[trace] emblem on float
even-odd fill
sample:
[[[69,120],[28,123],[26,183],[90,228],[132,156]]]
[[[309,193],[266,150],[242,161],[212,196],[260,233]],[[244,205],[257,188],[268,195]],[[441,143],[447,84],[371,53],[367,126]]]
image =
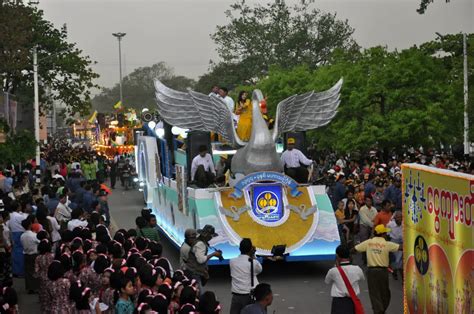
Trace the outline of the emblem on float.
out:
[[[272,223],[280,221],[284,215],[283,209],[282,194],[282,189],[281,185],[253,185],[252,213],[254,217],[263,222]]]

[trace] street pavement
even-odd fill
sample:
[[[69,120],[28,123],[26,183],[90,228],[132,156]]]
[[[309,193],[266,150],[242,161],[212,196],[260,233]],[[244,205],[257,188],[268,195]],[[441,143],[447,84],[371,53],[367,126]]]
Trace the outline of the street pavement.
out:
[[[324,279],[328,270],[333,266],[333,262],[302,262],[288,263],[281,262],[277,263],[264,263],[262,274],[258,277],[259,281],[269,283],[272,287],[274,295],[274,301],[267,313],[298,313],[303,314],[320,313],[325,314],[330,312],[331,303],[330,286],[324,283]],[[113,228],[123,228],[127,229],[135,227],[135,220],[144,206],[143,197],[139,191],[125,191],[119,186],[109,197],[109,205],[113,221]],[[231,297],[230,273],[228,265],[212,267],[210,272],[211,278],[204,290],[213,290],[223,306],[223,313],[228,313],[230,307]],[[39,304],[37,300],[37,295],[27,295],[24,288],[24,280],[15,279],[15,287],[19,294],[20,313],[39,313]],[[387,314],[396,314],[403,313],[403,297],[401,280],[396,281],[390,276],[390,286],[392,297]],[[162,235],[164,254],[173,265],[177,266],[179,257],[178,250]],[[367,288],[367,284],[365,280],[361,285],[361,300],[367,313],[371,313],[370,301]],[[360,256],[355,256],[354,261],[360,261]]]

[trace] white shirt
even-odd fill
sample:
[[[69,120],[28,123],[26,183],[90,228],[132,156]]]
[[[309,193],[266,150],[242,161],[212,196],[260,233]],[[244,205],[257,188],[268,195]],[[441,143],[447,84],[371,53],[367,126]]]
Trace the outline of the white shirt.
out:
[[[350,297],[349,293],[339,271],[336,267],[332,267],[328,272],[325,279],[325,284],[332,284],[331,291],[331,297]],[[360,294],[359,281],[365,279],[362,269],[358,266],[354,265],[345,265],[341,266],[353,288],[354,292],[358,295]]]
[[[65,180],[63,176],[59,174],[56,174],[51,177],[54,179],[62,179],[64,182]]]
[[[49,220],[51,227],[52,230],[51,235],[51,239],[53,243],[58,241],[61,240],[61,237],[59,232],[60,228],[60,226],[55,218],[50,216],[47,216],[48,221]]]
[[[2,224],[3,228],[3,232],[2,234],[5,248],[6,247],[11,247],[11,239],[10,230],[7,223],[4,223]]]
[[[26,213],[18,212],[12,212],[10,215],[10,219],[8,223],[9,228],[12,233],[19,232],[24,232],[25,230],[21,224],[22,221],[27,218],[28,215]]]
[[[67,229],[71,231],[72,231],[77,227],[87,227],[88,224],[87,221],[83,221],[79,219],[71,219],[67,224]]]
[[[373,206],[372,205],[370,209],[365,205],[360,209],[359,213],[360,223],[368,227],[373,227],[373,220],[377,214],[378,213],[375,207]]]
[[[232,280],[231,285],[232,286],[231,291],[238,294],[249,294],[252,288],[253,288],[258,284],[257,275],[262,272],[262,266],[258,260],[253,259],[254,273],[254,287],[251,286],[251,266],[248,255],[242,255],[241,253],[238,257],[231,259],[229,263]]]
[[[288,168],[297,168],[301,166],[300,163],[304,165],[309,166],[312,162],[312,160],[308,159],[301,151],[295,148],[291,149],[293,150],[285,150],[281,156],[281,160],[284,166]]]
[[[389,233],[390,238],[391,236],[391,241],[397,243],[403,243],[403,232],[402,225],[398,226],[395,221],[395,220],[392,219],[386,226],[392,230]]]
[[[71,213],[72,211],[67,205],[60,202],[58,204],[54,215],[57,221],[60,222],[67,220],[69,220],[71,217]]]
[[[233,113],[234,112],[234,108],[235,104],[233,99],[231,97],[227,96],[222,99],[225,101],[225,102],[230,111],[231,112]]]
[[[37,238],[36,233],[30,230],[27,230],[21,235],[20,240],[22,244],[23,248],[23,253],[29,255],[36,254],[38,253],[37,248],[37,247],[40,242]]]
[[[206,244],[202,241],[197,241],[195,245],[192,247],[192,251],[194,254],[196,258],[196,261],[200,264],[205,264],[207,261],[207,257],[206,252],[207,254],[207,248]]]
[[[198,155],[193,159],[191,167],[191,180],[194,180],[194,177],[197,169],[201,164],[202,166],[203,164],[205,172],[210,171],[215,175],[216,174],[213,161],[211,156],[208,152],[204,157],[201,157],[201,155]]]

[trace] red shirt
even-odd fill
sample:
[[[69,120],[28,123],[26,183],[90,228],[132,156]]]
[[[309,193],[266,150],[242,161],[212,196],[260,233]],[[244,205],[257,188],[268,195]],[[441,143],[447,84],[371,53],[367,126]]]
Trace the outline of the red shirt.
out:
[[[374,227],[380,224],[382,224],[385,226],[390,222],[392,215],[392,213],[390,212],[381,211],[375,216],[374,221]]]

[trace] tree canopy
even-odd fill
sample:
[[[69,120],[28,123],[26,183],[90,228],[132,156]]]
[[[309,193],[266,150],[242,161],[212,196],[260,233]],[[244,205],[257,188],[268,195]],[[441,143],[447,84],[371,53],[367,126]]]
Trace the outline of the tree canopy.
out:
[[[327,126],[309,133],[309,137],[315,141],[319,148],[328,148],[343,152],[366,151],[374,147],[389,150],[412,146],[436,147],[440,145],[452,145],[462,142],[463,110],[462,69],[453,65],[459,63],[460,55],[448,57],[448,60],[432,55],[440,41],[425,44],[422,48],[414,47],[405,50],[389,52],[385,47],[376,47],[364,50],[358,53],[342,51],[337,51],[333,53],[329,64],[313,70],[306,66],[301,66],[290,69],[272,68],[267,78],[260,81],[257,85],[268,97],[269,111],[274,114],[278,102],[294,94],[302,93],[312,90],[320,91],[330,88],[340,77],[345,78],[341,94],[341,104],[336,118]],[[471,62],[470,69],[471,78],[474,68]]]
[[[136,69],[124,78],[122,82],[123,98],[123,102],[125,106],[138,109],[147,108],[152,108],[156,105],[155,96],[154,80],[158,79],[171,88],[185,92],[189,88],[193,88],[195,84],[194,80],[183,76],[174,74],[174,70],[163,62],[160,62],[148,67],[141,67]],[[101,93],[93,98],[93,107],[101,112],[108,112],[112,111],[113,105],[119,101],[120,88],[118,83],[113,88],[104,88]]]
[[[313,1],[305,1],[291,7],[287,5],[284,1],[261,4],[249,5],[244,1],[239,1],[231,5],[226,15],[230,20],[228,24],[219,26],[211,36],[217,46],[220,62],[212,63],[210,73],[201,77],[198,87],[202,90],[210,78],[217,77],[222,79],[206,86],[206,90],[222,80],[231,87],[248,81],[252,82],[266,75],[271,65],[289,69],[301,64],[305,64],[311,69],[326,64],[332,51],[337,48],[347,50],[358,50],[358,46],[352,38],[354,29],[349,26],[348,22],[337,19],[336,14],[322,12],[312,6]]]
[[[92,81],[99,76],[91,70],[92,62],[89,57],[83,55],[81,50],[73,43],[68,42],[66,26],[61,29],[55,28],[52,23],[44,19],[42,11],[30,6],[25,5],[20,1],[0,1],[0,79],[3,83],[2,90],[17,95],[18,100],[32,103],[33,95],[33,47],[37,47],[39,70],[40,109],[45,110],[55,101],[65,103],[67,113],[71,114],[75,113],[86,114],[90,108],[90,88],[97,87]]]

